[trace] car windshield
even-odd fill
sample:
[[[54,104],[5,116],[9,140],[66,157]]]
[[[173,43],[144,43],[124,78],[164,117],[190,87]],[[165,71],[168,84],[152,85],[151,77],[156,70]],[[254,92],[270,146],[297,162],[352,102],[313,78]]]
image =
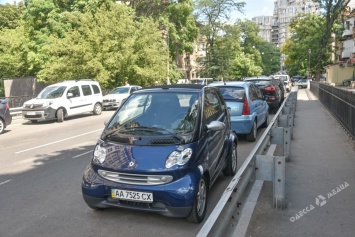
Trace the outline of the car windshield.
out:
[[[37,97],[39,99],[51,99],[63,97],[62,96],[66,88],[66,86],[48,86],[41,91]]]
[[[129,87],[118,87],[120,88],[116,88],[109,93],[110,94],[127,94],[129,91]]]
[[[243,102],[244,96],[244,92],[245,94],[244,88],[240,87],[218,87],[225,101],[226,100],[231,100],[241,102]]]
[[[105,135],[117,133],[126,133],[139,135],[152,134],[182,134],[191,133],[194,129],[197,122],[199,104],[198,95],[197,93],[186,93],[182,92],[176,93],[167,92],[165,93],[146,93],[132,94],[128,99],[113,116],[105,131]]]
[[[247,81],[252,83],[258,86],[269,86],[271,84],[270,81],[271,80],[263,79],[248,79]]]

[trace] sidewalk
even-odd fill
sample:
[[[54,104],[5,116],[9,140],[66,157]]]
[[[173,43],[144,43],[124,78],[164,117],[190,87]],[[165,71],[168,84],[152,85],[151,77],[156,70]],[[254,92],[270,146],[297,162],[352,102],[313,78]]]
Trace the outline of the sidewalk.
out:
[[[291,160],[286,165],[286,198],[287,206],[285,210],[277,210],[272,207],[273,194],[271,182],[264,182],[264,184],[251,220],[246,236],[251,237],[260,236],[265,237],[303,236],[322,237],[329,236],[346,237],[355,236],[355,153],[354,142],[349,138],[335,119],[308,89],[299,89],[296,109],[295,122],[291,144]]]

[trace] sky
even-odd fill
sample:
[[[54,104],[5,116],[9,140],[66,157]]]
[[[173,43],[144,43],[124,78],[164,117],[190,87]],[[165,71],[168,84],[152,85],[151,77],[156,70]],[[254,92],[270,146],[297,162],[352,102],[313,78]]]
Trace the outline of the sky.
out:
[[[246,18],[251,20],[253,18],[251,17],[260,16],[272,16],[273,12],[273,8],[275,0],[241,0],[239,1],[243,1],[247,4],[244,8],[244,14],[239,13],[235,13],[232,15],[232,19],[236,19],[239,18],[243,19]],[[0,4],[11,3],[18,2],[21,0],[0,0]]]
[[[254,17],[259,16],[271,16],[273,15],[273,11],[274,5],[275,0],[243,0],[246,4],[244,8],[244,14],[238,13],[235,14],[231,17],[234,19],[239,18],[243,19],[245,18],[250,20]]]

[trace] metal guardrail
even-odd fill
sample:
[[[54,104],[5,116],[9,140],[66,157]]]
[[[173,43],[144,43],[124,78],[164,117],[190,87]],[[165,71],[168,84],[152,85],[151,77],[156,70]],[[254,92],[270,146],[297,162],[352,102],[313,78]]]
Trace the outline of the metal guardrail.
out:
[[[272,179],[274,186],[274,207],[284,209],[285,207],[285,161],[290,161],[290,141],[293,136],[294,117],[297,99],[297,88],[294,88],[282,105],[242,165],[225,190],[216,206],[196,236],[201,237],[211,236],[215,237],[226,236],[232,236],[228,232],[235,231],[230,228],[230,223],[234,221],[234,214],[240,203],[241,198],[246,195],[245,191],[252,178],[268,180]],[[270,156],[268,150],[271,144],[275,144],[280,145],[283,151],[283,156]],[[265,159],[265,153],[267,157],[268,160]],[[272,165],[269,164],[271,159]]]
[[[22,114],[22,107],[17,107],[19,108],[10,108],[10,114],[13,116],[17,116]]]

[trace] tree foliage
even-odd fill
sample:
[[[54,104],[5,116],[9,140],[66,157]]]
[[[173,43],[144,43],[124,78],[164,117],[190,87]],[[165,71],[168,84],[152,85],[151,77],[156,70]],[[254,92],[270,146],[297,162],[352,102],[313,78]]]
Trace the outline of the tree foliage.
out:
[[[291,37],[283,45],[281,50],[286,56],[285,63],[287,67],[288,71],[291,75],[304,75],[304,76],[312,74],[314,75],[319,64],[323,68],[327,60],[323,60],[322,62],[317,62],[319,56],[328,59],[330,56],[330,44],[323,47],[318,43],[322,41],[323,33],[323,28],[325,23],[325,19],[323,16],[316,14],[305,14],[298,17],[299,18],[294,18],[290,25],[290,29]]]

